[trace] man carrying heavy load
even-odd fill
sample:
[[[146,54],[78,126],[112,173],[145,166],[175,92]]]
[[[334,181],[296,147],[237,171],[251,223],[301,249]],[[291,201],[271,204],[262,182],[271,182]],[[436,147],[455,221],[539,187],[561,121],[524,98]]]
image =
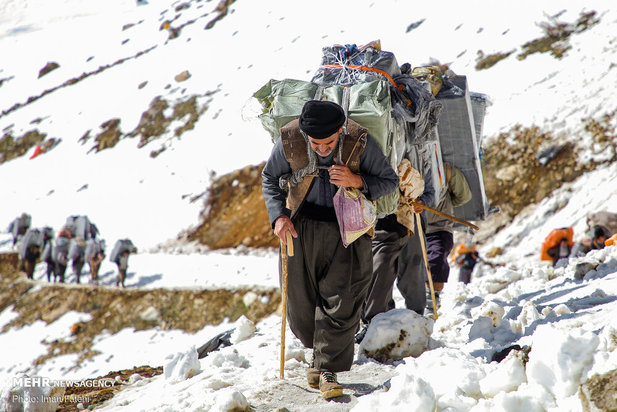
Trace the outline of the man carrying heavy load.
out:
[[[439,296],[449,278],[450,267],[447,259],[454,245],[453,236],[454,221],[437,214],[432,213],[428,214],[428,227],[426,233],[428,261],[434,287],[435,307],[439,308],[440,304]],[[468,183],[463,173],[455,167],[447,163],[445,165],[447,190],[439,201],[436,210],[450,215],[454,215],[454,207],[460,206],[470,201],[472,194]],[[430,314],[434,311],[431,293],[427,282],[426,294],[427,302],[425,314]]]
[[[287,259],[289,282],[287,314],[291,330],[307,348],[313,348],[313,362],[307,373],[309,387],[318,388],[325,399],[343,395],[342,386],[338,383],[336,373],[350,370],[354,354],[354,335],[358,329],[362,305],[367,293],[372,273],[371,238],[367,235],[362,235],[347,247],[343,245],[333,201],[337,186],[359,189],[368,200],[374,200],[397,189],[399,180],[377,143],[366,130],[351,120],[347,120],[343,108],[335,102],[312,100],[304,104],[300,117],[281,128],[281,137],[276,143],[262,173],[264,199],[273,231],[285,244],[287,231],[295,238],[295,254]]]

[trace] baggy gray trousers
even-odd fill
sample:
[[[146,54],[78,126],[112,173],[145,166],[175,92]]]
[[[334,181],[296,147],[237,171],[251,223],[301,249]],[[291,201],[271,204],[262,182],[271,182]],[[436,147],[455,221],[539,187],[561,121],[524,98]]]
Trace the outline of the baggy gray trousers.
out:
[[[415,233],[409,237],[400,237],[397,233],[383,230],[377,230],[372,241],[373,261],[373,274],[368,294],[363,311],[362,319],[365,323],[369,323],[375,315],[395,308],[395,303],[393,299],[393,287],[396,279],[397,287],[404,298],[406,308],[422,315],[426,304],[425,285],[425,276],[426,270],[416,223]]]
[[[373,273],[367,297],[362,314],[362,319],[365,324],[369,323],[375,315],[382,313],[394,308],[393,295],[393,287],[399,271],[399,258],[405,247],[408,242],[408,236],[402,237],[395,232],[384,230],[376,230],[372,242],[373,264]]]
[[[347,371],[351,369],[354,353],[354,335],[358,331],[362,305],[366,297],[372,272],[371,238],[365,234],[345,248],[342,243],[338,223],[313,220],[301,215],[293,222],[299,238],[294,239],[294,255],[287,260],[288,278],[287,286],[288,296],[287,315],[291,331],[306,347],[313,348],[314,368],[335,372]]]
[[[397,287],[404,299],[406,308],[412,310],[421,315],[423,315],[426,304],[426,279],[427,273],[422,248],[421,241],[416,222],[415,232],[414,235],[410,236],[406,245],[399,259],[399,268],[397,282]],[[392,309],[394,306],[394,302],[392,302]]]

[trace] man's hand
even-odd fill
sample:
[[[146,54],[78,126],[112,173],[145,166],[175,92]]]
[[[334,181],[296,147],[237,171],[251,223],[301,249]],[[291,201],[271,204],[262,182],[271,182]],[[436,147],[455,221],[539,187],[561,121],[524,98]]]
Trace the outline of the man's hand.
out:
[[[275,235],[281,239],[282,243],[286,245],[286,232],[289,231],[294,238],[298,237],[297,233],[291,220],[288,216],[282,215],[276,219],[275,224],[274,231]]]
[[[358,175],[353,173],[347,166],[343,165],[333,165],[328,169],[330,177],[330,182],[338,186],[342,186],[346,188],[354,188],[363,189],[363,183],[362,178]]]
[[[419,206],[416,205],[419,204],[423,204],[421,200],[420,199],[416,199],[412,202],[414,202],[413,208],[413,212],[416,213],[422,213],[423,209]]]

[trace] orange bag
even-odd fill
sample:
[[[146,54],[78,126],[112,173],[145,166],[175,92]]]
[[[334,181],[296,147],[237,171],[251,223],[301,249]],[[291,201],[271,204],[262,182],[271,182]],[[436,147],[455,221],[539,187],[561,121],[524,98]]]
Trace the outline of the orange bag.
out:
[[[605,240],[605,245],[608,246],[616,245],[617,243],[617,234],[612,235],[614,236],[609,237],[611,238]]]
[[[557,246],[563,238],[566,238],[570,247],[574,246],[573,237],[573,230],[572,226],[567,228],[563,228],[553,229],[548,235],[545,239],[542,245],[541,251],[541,255],[540,259],[543,260],[552,261],[553,259],[546,252],[553,247]]]
[[[476,251],[477,250],[476,245],[471,246],[473,247],[468,247],[465,242],[461,242],[460,244],[456,246],[452,252],[452,255],[451,260],[454,264],[456,262],[456,258],[464,254]]]

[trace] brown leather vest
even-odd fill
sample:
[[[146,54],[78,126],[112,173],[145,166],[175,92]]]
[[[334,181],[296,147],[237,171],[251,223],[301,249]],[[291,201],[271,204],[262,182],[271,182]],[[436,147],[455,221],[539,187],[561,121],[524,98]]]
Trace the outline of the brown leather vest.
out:
[[[308,152],[307,143],[299,128],[299,121],[296,119],[281,128],[281,139],[285,156],[293,172],[308,165]],[[366,145],[368,130],[350,119],[348,119],[347,128],[348,133],[343,140],[342,160],[350,169],[353,173],[359,173],[360,167],[360,157]],[[316,175],[307,175],[300,183],[293,187],[289,188],[287,200],[287,206],[291,211],[291,216],[294,217],[300,206],[307,194],[313,180]]]

